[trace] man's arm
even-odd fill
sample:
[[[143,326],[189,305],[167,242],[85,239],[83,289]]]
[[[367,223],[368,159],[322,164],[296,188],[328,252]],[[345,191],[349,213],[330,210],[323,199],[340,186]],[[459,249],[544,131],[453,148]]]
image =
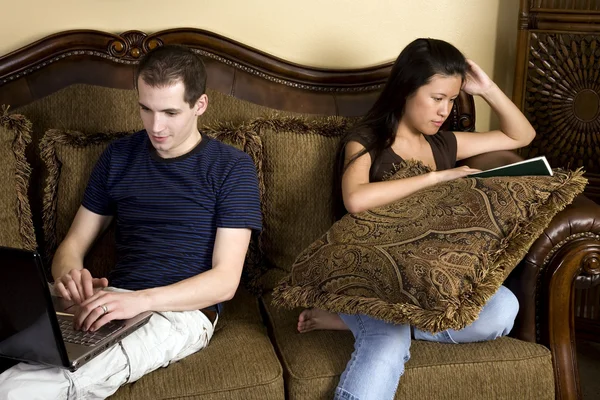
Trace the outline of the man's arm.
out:
[[[234,296],[240,281],[243,266],[251,235],[251,230],[244,228],[217,228],[212,261],[212,269],[182,281],[166,286],[125,293],[119,292],[100,291],[83,303],[74,325],[83,330],[96,330],[111,320],[130,318],[144,311],[185,311],[201,309],[230,299]],[[106,307],[108,312],[104,313],[102,306]]]
[[[251,229],[218,228],[213,251],[212,269],[198,275],[168,286],[149,289],[141,292],[147,297],[149,311],[183,311],[201,309],[230,299],[234,296],[240,281],[243,266],[251,235]]]
[[[55,288],[63,298],[80,303],[92,296],[94,287],[107,287],[107,278],[93,278],[89,272],[83,268],[83,262],[85,255],[94,241],[110,224],[113,216],[105,216],[93,213],[81,205],[66,236],[58,248],[53,259],[52,268],[52,274],[55,280]]]

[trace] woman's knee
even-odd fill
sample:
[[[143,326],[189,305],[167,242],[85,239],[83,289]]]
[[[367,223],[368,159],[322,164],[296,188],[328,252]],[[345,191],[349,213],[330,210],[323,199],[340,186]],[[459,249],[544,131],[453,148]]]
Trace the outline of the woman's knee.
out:
[[[402,367],[405,362],[409,360],[410,354],[409,350],[411,341],[409,325],[400,325],[392,324],[366,316],[354,316],[354,321],[347,323],[355,337],[355,351],[363,357],[371,359],[371,362],[381,363],[393,367]],[[346,321],[345,316],[342,316],[342,320]]]
[[[489,329],[489,336],[493,339],[499,337],[508,335],[512,329],[519,310],[519,303],[517,297],[507,288],[502,285],[490,300],[483,308],[481,318],[485,320]]]
[[[517,298],[510,290],[503,286],[500,288],[485,305],[481,311],[476,321],[459,331],[447,331],[453,342],[458,343],[476,342],[483,341],[492,340],[509,334],[514,324],[515,319],[519,309],[519,304]]]

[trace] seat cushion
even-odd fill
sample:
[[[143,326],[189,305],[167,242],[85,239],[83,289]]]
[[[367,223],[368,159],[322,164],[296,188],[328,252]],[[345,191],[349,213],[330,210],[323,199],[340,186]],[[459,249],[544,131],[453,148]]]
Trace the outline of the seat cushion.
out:
[[[479,399],[554,399],[554,378],[550,351],[543,346],[505,337],[494,341],[459,345],[414,341],[411,347],[411,359],[406,365],[406,370],[401,382],[395,399]],[[316,331],[300,334],[295,330],[300,309],[292,310],[276,308],[271,304],[272,295],[263,297],[276,348],[280,355],[286,379],[286,390],[290,400],[304,400],[332,398],[336,386],[353,350],[353,338],[351,332],[329,331]]]
[[[243,289],[239,289],[232,301],[225,303],[223,315],[220,316],[216,331],[208,347],[169,366],[150,373],[136,382],[123,386],[110,398],[117,400],[176,399],[180,398],[210,400],[245,400],[284,399],[284,389],[282,369],[261,319],[257,299]]]

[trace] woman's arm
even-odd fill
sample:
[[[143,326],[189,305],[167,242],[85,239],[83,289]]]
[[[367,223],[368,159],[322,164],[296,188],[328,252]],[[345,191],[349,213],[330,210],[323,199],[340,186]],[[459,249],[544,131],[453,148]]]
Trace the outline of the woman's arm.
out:
[[[526,146],[535,138],[535,130],[526,118],[516,106],[499,88],[478,65],[468,59],[470,69],[462,89],[469,94],[481,96],[498,116],[500,124],[500,130],[476,133],[472,132],[455,132],[457,143],[457,160],[463,159],[483,153],[499,150],[511,150]]]
[[[345,209],[351,213],[357,213],[396,201],[422,189],[441,182],[459,178],[480,171],[466,166],[440,171],[436,171],[413,177],[397,180],[374,182],[369,182],[369,171],[372,163],[370,155],[366,153],[357,159],[348,166],[342,177],[342,193]],[[364,148],[359,142],[349,141],[345,149],[345,164],[347,165],[350,159]]]

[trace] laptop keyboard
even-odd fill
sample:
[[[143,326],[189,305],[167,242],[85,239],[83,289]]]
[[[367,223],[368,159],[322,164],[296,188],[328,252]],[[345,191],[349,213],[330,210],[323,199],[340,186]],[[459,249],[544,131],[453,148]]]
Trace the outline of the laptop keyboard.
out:
[[[94,346],[99,342],[118,330],[122,329],[124,325],[121,323],[112,321],[108,323],[95,332],[81,331],[73,329],[73,323],[72,319],[59,317],[59,323],[64,342],[89,346]]]

